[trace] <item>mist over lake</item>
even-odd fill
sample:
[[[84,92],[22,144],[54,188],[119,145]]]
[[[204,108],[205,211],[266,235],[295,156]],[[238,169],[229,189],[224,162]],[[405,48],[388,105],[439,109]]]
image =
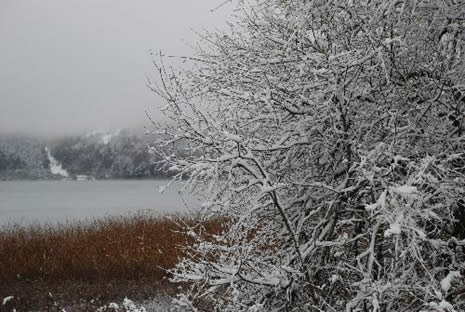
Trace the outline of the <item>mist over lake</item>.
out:
[[[0,225],[4,225],[10,222],[19,223],[24,225],[38,222],[42,223],[49,222],[53,223],[66,221],[91,219],[97,217],[127,215],[133,213],[170,214],[188,211],[186,205],[178,191],[181,185],[175,185],[160,193],[159,188],[168,184],[170,180],[102,180],[98,181],[0,181]],[[192,198],[189,198],[188,205],[192,205]]]

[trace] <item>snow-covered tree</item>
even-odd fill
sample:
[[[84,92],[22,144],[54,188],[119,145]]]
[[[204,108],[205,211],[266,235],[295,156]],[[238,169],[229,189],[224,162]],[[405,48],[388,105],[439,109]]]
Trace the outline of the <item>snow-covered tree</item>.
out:
[[[180,309],[226,311],[464,311],[465,231],[465,83],[464,52],[465,2],[451,0],[262,0],[242,4],[239,15],[227,33],[206,33],[188,70],[177,71],[165,65],[162,57],[155,63],[161,78],[149,86],[166,100],[165,112],[176,125],[166,129],[166,145],[182,140],[191,152],[189,157],[166,156],[173,166],[189,177],[188,187],[204,196],[203,217],[222,216],[231,220],[223,235],[209,237],[190,230],[196,243],[173,272],[175,281],[187,282],[186,290],[176,301]]]

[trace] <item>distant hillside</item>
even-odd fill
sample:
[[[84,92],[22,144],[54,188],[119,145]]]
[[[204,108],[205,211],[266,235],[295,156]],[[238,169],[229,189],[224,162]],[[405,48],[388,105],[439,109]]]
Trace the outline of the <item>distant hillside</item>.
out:
[[[155,155],[150,153],[148,147],[150,143],[146,136],[140,136],[132,135],[129,131],[125,130],[112,134],[94,133],[86,136],[66,137],[52,143],[50,147],[52,154],[71,175],[85,175],[94,177],[99,179],[106,178],[124,178],[160,176],[165,176],[157,164],[160,159]]]
[[[162,167],[162,157],[150,151],[149,146],[154,137],[134,134],[128,130],[121,130],[113,133],[94,132],[83,136],[70,136],[52,140],[43,140],[35,138],[20,136],[0,136],[0,179],[4,180],[13,179],[42,179],[61,178],[67,174],[71,177],[86,176],[97,179],[126,178],[168,177],[171,173]],[[63,171],[56,171],[57,164]],[[51,153],[47,156],[47,149]]]
[[[36,179],[51,178],[53,177],[49,169],[49,162],[42,143],[39,139],[35,138],[20,136],[0,136],[0,180],[17,179]]]

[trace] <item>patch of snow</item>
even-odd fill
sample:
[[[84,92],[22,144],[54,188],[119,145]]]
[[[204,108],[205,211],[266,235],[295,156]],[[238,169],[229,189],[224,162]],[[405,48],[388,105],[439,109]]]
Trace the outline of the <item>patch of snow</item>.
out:
[[[119,305],[113,302],[109,304],[108,307],[112,309],[119,309]]]
[[[121,306],[116,303],[113,302],[103,306],[97,309],[96,311],[99,312],[107,311],[107,309],[111,309],[118,312],[147,312],[146,308],[140,305],[139,307],[131,300],[125,297]]]
[[[170,172],[178,172],[182,170],[176,165],[173,165],[169,167],[168,170]]]
[[[453,307],[448,301],[443,300],[439,303],[439,307],[440,307],[445,310],[448,311],[455,311]]]
[[[384,237],[389,237],[392,235],[400,235],[401,233],[401,226],[400,224],[403,218],[403,217],[402,213],[401,215],[398,215],[393,223],[391,223],[389,229],[387,229],[384,233]]]
[[[102,134],[101,139],[102,137],[102,142],[106,145],[108,144],[111,139],[112,138],[119,135],[121,131],[121,129],[119,129],[115,131],[116,132],[106,134]]]
[[[434,309],[438,312],[454,312],[456,311],[453,307],[448,301],[442,300],[439,304],[435,302],[431,302],[430,301],[429,306]]]
[[[275,190],[275,188],[271,186],[267,185],[263,185],[261,188],[262,193],[269,193]]]
[[[2,305],[5,305],[10,301],[14,299],[14,296],[8,296],[4,298],[2,302]]]
[[[411,197],[415,196],[418,191],[416,187],[415,186],[405,185],[401,185],[403,186],[398,186],[393,188],[392,191],[404,197]]]
[[[128,299],[129,298],[124,298],[123,303],[124,309],[125,307],[126,312],[147,312],[145,308],[143,307],[137,308],[137,307],[134,302]]]
[[[386,204],[386,198],[387,192],[386,190],[382,192],[376,203],[365,205],[365,209],[370,212],[375,210],[378,208],[384,209]]]
[[[378,203],[373,203],[375,204],[366,204],[365,206],[365,210],[369,212],[371,212],[375,210],[376,210],[377,206],[378,208]]]
[[[340,278],[339,275],[333,274],[329,279],[330,283],[333,284]]]
[[[172,300],[170,297],[166,296],[160,296],[138,303],[142,306],[148,311],[146,312],[163,312],[170,311],[173,309],[169,308],[172,306]]]
[[[445,292],[448,292],[451,287],[452,281],[456,278],[460,278],[462,277],[459,271],[450,271],[447,276],[441,280],[440,285],[441,285],[441,289]]]
[[[113,136],[112,134],[104,134],[106,135],[102,135],[102,140],[105,145],[107,145],[108,144],[110,140]]]
[[[45,147],[45,151],[46,151],[49,162],[49,168],[52,173],[52,174],[59,175],[65,177],[69,177],[69,174],[62,166],[53,156],[50,151],[48,147]]]
[[[389,229],[385,231],[384,236],[387,237],[388,237],[394,234],[394,235],[398,235],[401,234],[400,224],[396,222],[392,224],[391,224]]]
[[[237,135],[229,133],[228,131],[224,130],[223,133],[227,139],[231,140],[232,141],[240,142],[241,141],[241,137]]]

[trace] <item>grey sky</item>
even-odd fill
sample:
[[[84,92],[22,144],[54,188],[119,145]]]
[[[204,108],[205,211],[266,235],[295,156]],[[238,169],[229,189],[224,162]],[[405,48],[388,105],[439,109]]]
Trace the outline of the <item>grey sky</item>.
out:
[[[221,28],[232,7],[228,5],[213,13],[209,11],[220,4],[222,0],[0,0],[0,133],[15,132],[46,134],[59,134],[86,131],[94,129],[111,129],[119,127],[137,127],[147,123],[144,111],[148,110],[156,119],[159,114],[156,108],[162,103],[145,85],[145,75],[154,75],[149,53],[150,49],[178,55],[191,55],[189,43],[195,43],[197,39],[192,30]]]

